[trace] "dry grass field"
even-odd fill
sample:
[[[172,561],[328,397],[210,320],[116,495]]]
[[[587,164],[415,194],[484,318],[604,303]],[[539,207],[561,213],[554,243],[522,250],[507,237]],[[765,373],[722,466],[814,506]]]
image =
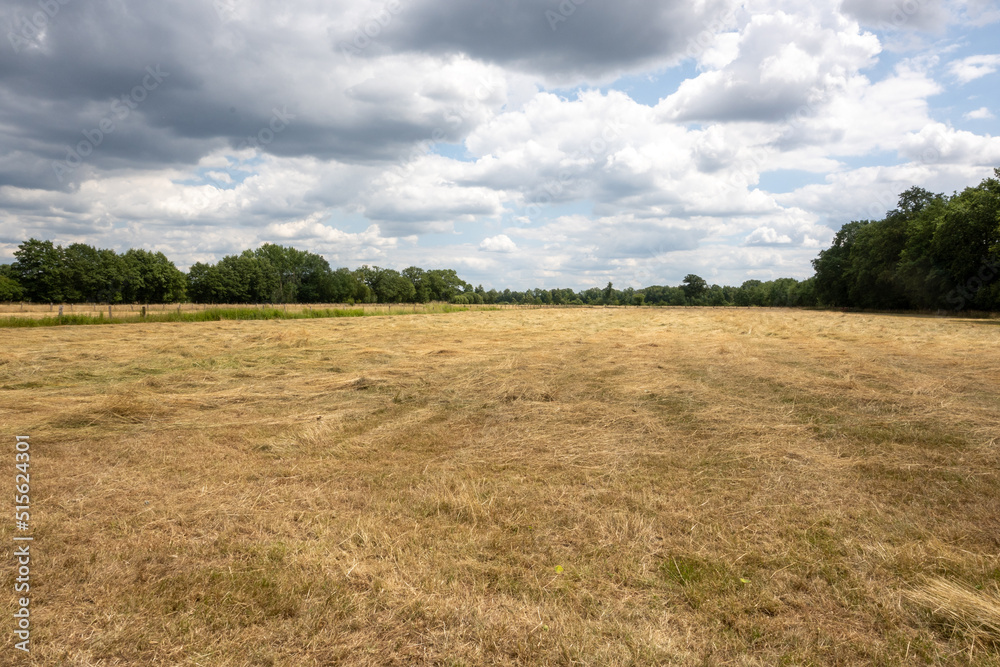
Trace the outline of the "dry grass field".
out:
[[[0,330],[0,419],[8,492],[13,484],[14,434],[32,436],[32,663],[39,665],[404,665],[553,664],[571,665],[1000,664],[1000,327],[998,321],[794,311],[719,309],[540,309],[321,320],[138,324]],[[7,628],[13,610],[12,506],[1,524]],[[8,631],[0,662],[16,658]]]

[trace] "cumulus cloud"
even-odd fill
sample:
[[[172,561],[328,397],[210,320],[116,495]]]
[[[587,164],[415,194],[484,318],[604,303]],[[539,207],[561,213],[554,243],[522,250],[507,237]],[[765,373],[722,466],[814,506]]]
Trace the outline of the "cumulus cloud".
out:
[[[501,234],[496,236],[486,238],[480,243],[479,248],[481,251],[505,253],[515,252],[517,248],[516,244],[505,234]]]
[[[744,239],[744,244],[749,245],[784,245],[791,244],[792,240],[789,236],[779,233],[771,227],[758,227]]]
[[[856,24],[846,20],[831,7],[820,3],[809,12],[790,13],[777,9],[750,15],[740,29],[735,57],[718,69],[710,69],[682,83],[676,92],[661,101],[657,109],[663,119],[675,121],[779,121],[797,110],[835,93],[846,84],[851,75],[871,63],[880,50],[878,39],[869,33],[862,33]]]

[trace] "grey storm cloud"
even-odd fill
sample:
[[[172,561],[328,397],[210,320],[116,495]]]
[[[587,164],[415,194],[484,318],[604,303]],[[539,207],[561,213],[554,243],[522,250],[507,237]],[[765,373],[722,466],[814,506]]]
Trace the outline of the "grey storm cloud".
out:
[[[379,97],[363,85],[348,85],[344,60],[321,39],[310,50],[298,47],[305,38],[301,25],[279,25],[265,8],[242,20],[223,20],[210,2],[140,3],[126,5],[111,1],[49,0],[58,10],[45,15],[39,3],[17,2],[0,11],[0,24],[6,28],[0,67],[0,184],[46,189],[70,189],[93,169],[139,168],[188,165],[216,149],[254,146],[280,156],[307,156],[344,161],[396,160],[410,145],[439,135],[443,140],[459,140],[470,122],[465,116],[456,123],[447,115],[449,100],[438,100],[419,113],[410,109],[410,89]],[[281,124],[280,141],[273,136],[276,112],[291,122]],[[303,18],[317,8],[298,2]],[[452,91],[452,108],[461,105],[460,91]],[[488,94],[478,102],[489,105],[500,97]],[[335,20],[339,17],[316,16],[317,21]],[[294,7],[273,5],[288,13]]]
[[[602,78],[681,55],[689,48],[692,37],[725,14],[729,3],[719,0],[697,3],[674,0],[620,0],[611,4],[594,0],[410,0],[398,0],[394,20],[386,20],[384,31],[379,28],[375,53],[384,48],[436,53],[463,53],[473,58],[530,71],[561,81],[574,81],[580,78]],[[357,33],[344,33],[337,37],[337,44],[351,44]]]
[[[277,140],[257,142],[263,151],[286,157],[306,156],[350,162],[395,161],[413,145],[431,139],[458,142],[477,120],[474,113],[455,122],[447,107],[459,107],[468,91],[420,90],[421,81],[409,81],[412,90],[379,82],[346,82],[365,61],[346,62],[329,35],[351,39],[359,25],[357,15],[334,3],[225,3],[194,0],[166,3],[122,3],[112,0],[16,0],[0,11],[0,24],[7,29],[0,66],[0,185],[67,191],[97,170],[191,165],[218,147],[243,148],[268,131],[275,108],[294,116]],[[503,0],[398,0],[398,10],[368,53],[418,53],[442,58],[460,57],[524,68],[562,79],[604,75],[682,54],[693,31],[698,32],[723,6],[709,2],[695,11],[689,3],[628,0],[610,5],[590,0],[533,1]],[[329,26],[318,38],[303,31],[310,21]],[[503,104],[498,92],[478,101],[485,105]],[[150,69],[166,73],[149,88]],[[412,100],[423,95],[429,104],[417,109]]]

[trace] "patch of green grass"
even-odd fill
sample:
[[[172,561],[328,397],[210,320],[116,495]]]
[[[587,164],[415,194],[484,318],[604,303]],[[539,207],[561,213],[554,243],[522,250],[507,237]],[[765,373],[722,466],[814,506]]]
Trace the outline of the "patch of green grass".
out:
[[[661,574],[666,581],[686,587],[720,578],[725,575],[725,569],[718,564],[702,558],[687,556],[673,556],[664,560],[659,567]]]
[[[362,308],[321,308],[287,311],[280,308],[262,308],[240,307],[211,308],[194,312],[170,312],[154,313],[107,318],[102,313],[96,316],[82,315],[66,315],[34,319],[15,316],[0,318],[0,328],[45,327],[52,326],[168,322],[198,322],[232,320],[284,320],[353,317],[366,317],[411,314],[437,314],[469,311],[467,307],[444,304],[430,304],[422,306],[400,304],[396,312],[368,311]],[[478,310],[497,310],[497,308],[485,307]]]

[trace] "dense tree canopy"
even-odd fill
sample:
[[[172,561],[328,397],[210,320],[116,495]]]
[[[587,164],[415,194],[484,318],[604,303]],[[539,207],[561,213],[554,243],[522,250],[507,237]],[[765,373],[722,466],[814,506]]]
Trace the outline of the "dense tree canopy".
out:
[[[42,303],[68,302],[147,303],[160,303],[180,301],[186,299],[184,274],[161,252],[133,249],[120,256],[112,250],[98,249],[82,244],[73,244],[65,248],[55,245],[50,241],[31,239],[20,245],[15,254],[16,261],[4,269],[3,276],[16,282],[20,289],[19,295],[14,297]]]
[[[1000,310],[1000,230],[1000,170],[995,170],[995,176],[950,197],[914,187],[900,195],[898,206],[881,220],[850,221],[839,230],[831,247],[821,252],[814,262],[816,295],[821,305],[877,309],[961,309]]]

